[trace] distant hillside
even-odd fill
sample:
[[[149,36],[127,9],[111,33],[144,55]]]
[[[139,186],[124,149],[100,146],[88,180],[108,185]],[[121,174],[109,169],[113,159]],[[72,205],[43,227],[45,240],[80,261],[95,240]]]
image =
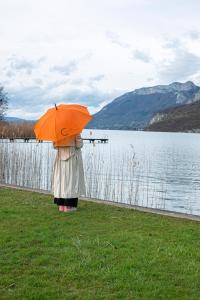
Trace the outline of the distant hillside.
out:
[[[193,103],[179,106],[177,107],[164,110],[155,115],[150,122],[150,126],[147,126],[146,130],[151,131],[173,132],[186,132],[191,131],[196,132],[200,132],[200,101],[198,101]]]
[[[115,99],[110,103],[104,107],[97,113],[93,115],[93,119],[87,126],[87,128],[108,129],[142,129],[147,126],[150,121],[155,114],[155,113],[167,108],[174,107],[184,104],[189,103],[196,101],[200,99],[200,87],[196,86],[193,82],[187,81],[189,82],[183,83],[175,82],[171,84],[167,85],[160,85],[152,87],[137,89],[131,92],[125,94]]]
[[[31,122],[32,123],[37,121],[33,120],[27,120],[19,118],[13,117],[6,117],[4,118],[6,122],[11,123],[22,123],[26,122],[30,123]]]

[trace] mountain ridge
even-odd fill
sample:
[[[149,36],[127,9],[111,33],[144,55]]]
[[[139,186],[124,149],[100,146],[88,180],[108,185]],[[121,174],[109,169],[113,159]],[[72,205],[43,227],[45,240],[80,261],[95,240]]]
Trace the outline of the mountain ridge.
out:
[[[146,131],[150,131],[173,132],[200,132],[200,100],[195,102],[188,104],[179,105],[179,106],[173,108],[169,108],[165,110],[161,111],[154,116],[147,127],[145,129]]]
[[[23,119],[16,117],[12,117],[6,116],[5,118],[4,116],[4,121],[10,123],[20,123],[27,122],[31,122],[32,123],[37,121],[35,120],[31,120]]]
[[[167,85],[158,85],[149,87],[145,87],[128,92],[116,98],[104,107],[98,112],[94,114],[91,122],[85,127],[89,129],[101,129],[136,130],[142,130],[148,127],[152,123],[160,118],[159,112],[169,108],[174,108],[178,106],[191,104],[200,100],[200,87],[196,85],[191,81],[187,81],[184,83],[178,82],[174,82]],[[37,122],[34,120],[28,120],[12,117],[6,117],[5,120],[10,123],[14,122],[16,123],[29,122]]]
[[[101,129],[144,129],[155,114],[164,109],[180,105],[194,102],[200,100],[200,87],[190,81],[184,82],[186,83],[176,82],[166,85],[158,85],[151,87],[146,87],[129,92],[126,93],[116,98],[100,110],[100,111],[93,115],[93,120],[88,124],[86,128]]]

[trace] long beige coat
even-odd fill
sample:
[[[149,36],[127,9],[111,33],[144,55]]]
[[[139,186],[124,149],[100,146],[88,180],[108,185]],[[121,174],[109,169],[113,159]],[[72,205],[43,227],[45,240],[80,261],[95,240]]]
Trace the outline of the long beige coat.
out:
[[[57,153],[54,165],[52,180],[52,192],[55,198],[77,198],[81,196],[85,196],[86,192],[84,174],[82,156],[81,148],[83,147],[83,142],[80,135],[78,135],[66,146],[59,146],[59,147],[54,144],[54,148],[57,149]]]

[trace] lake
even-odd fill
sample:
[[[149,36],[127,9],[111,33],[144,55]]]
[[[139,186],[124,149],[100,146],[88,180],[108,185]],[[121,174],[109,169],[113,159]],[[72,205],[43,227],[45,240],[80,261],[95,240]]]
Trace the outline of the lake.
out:
[[[108,130],[84,130],[82,134],[83,138],[93,137],[94,138],[109,138],[109,143],[90,143],[86,140],[82,149],[86,184],[87,197],[113,201],[175,211],[200,215],[200,203],[199,199],[200,185],[200,139],[199,134],[187,133],[159,133],[155,132]],[[52,147],[52,143],[18,142],[11,143],[7,141],[0,141],[0,181],[2,182],[34,188],[49,190],[51,189],[51,175],[56,151]]]

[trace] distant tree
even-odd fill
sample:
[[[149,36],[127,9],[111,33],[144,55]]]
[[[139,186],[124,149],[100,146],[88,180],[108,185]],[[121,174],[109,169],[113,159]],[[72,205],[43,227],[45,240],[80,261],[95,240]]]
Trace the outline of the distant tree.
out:
[[[7,95],[4,91],[4,89],[1,85],[0,87],[0,121],[3,121],[5,113],[8,107],[8,99]]]

